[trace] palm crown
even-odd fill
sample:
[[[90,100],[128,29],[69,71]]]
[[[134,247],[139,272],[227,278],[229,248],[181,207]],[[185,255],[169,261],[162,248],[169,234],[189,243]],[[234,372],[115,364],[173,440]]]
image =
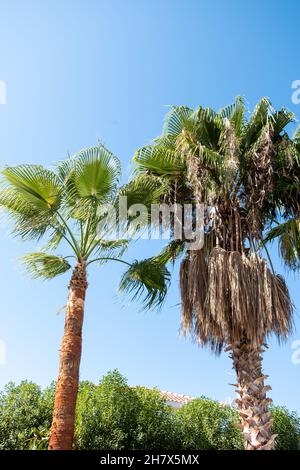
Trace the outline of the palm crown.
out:
[[[164,188],[160,201],[170,204],[179,203],[204,203],[206,216],[204,220],[204,248],[193,252],[186,251],[186,239],[172,240],[161,253],[151,259],[164,266],[169,262],[187,253],[181,265],[182,321],[184,331],[193,331],[201,342],[220,350],[222,344],[247,333],[253,340],[258,341],[267,334],[274,332],[280,337],[284,337],[290,332],[292,307],[284,281],[270,269],[260,255],[261,250],[266,248],[263,238],[265,228],[277,217],[278,206],[285,204],[289,208],[289,193],[281,190],[280,185],[284,180],[293,181],[295,173],[299,174],[299,155],[297,146],[288,136],[285,127],[294,120],[294,115],[286,110],[274,111],[268,99],[262,98],[248,120],[242,99],[238,97],[235,103],[217,112],[210,109],[199,108],[195,110],[182,106],[172,108],[166,120],[162,136],[156,139],[152,145],[139,149],[134,157],[137,167],[134,180],[127,185],[126,190],[129,198],[138,192],[139,181],[148,178],[154,186]],[[122,287],[139,290],[142,282],[134,276],[135,271],[130,268],[123,278]],[[272,290],[277,293],[267,305],[260,298],[269,298]],[[256,296],[258,285],[263,296]],[[163,300],[162,292],[158,290],[159,301]],[[248,308],[240,309],[245,302]],[[142,268],[148,267],[145,260]]]
[[[30,253],[23,257],[24,262],[34,277],[52,278],[67,271],[71,266],[70,261],[72,257],[80,262],[91,263],[95,261],[100,261],[104,262],[114,256],[119,256],[127,245],[127,240],[108,240],[98,230],[98,225],[103,215],[98,210],[101,205],[114,202],[117,192],[120,174],[120,164],[117,158],[103,146],[85,149],[64,161],[57,164],[55,170],[50,170],[38,165],[23,165],[5,168],[2,172],[3,178],[0,196],[0,203],[7,211],[13,224],[13,234],[25,240],[47,238],[45,249],[35,253]],[[62,241],[66,242],[70,249],[70,256],[57,256],[52,253],[58,249]]]

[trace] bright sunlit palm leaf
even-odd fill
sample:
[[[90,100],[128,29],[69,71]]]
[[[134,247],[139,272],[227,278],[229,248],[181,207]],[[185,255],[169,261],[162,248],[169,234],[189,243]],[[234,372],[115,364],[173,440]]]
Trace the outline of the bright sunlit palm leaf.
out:
[[[49,210],[59,205],[61,194],[61,185],[56,175],[51,171],[39,165],[22,165],[14,167],[8,167],[3,170],[2,173],[6,179],[9,187],[14,189],[19,196],[23,198],[26,202],[30,203],[34,208],[42,210]]]

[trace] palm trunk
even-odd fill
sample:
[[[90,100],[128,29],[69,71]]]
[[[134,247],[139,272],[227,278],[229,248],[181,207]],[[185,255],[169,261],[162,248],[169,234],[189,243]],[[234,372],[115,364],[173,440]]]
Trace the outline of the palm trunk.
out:
[[[263,342],[259,347],[255,347],[245,339],[242,341],[231,346],[233,363],[237,376],[236,392],[240,395],[236,400],[237,407],[244,437],[244,444],[245,450],[273,450],[275,442],[276,435],[272,435],[271,429],[272,423],[269,405],[272,400],[266,396],[266,392],[272,389],[270,386],[263,383],[268,376],[262,374],[262,354],[264,350]]]
[[[71,450],[73,442],[75,419],[75,412],[79,380],[79,370],[81,357],[82,343],[82,329],[84,313],[84,305],[87,286],[86,273],[86,265],[83,263],[78,263],[74,269],[69,286],[69,294],[63,335],[60,353],[60,358],[59,373],[56,388],[55,400],[49,445],[49,450]]]

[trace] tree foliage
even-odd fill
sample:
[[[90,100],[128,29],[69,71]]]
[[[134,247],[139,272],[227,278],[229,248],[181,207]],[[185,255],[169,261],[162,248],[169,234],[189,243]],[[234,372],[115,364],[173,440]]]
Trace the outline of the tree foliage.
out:
[[[222,406],[217,402],[204,397],[196,399],[179,409],[177,413],[181,421],[183,441],[182,445],[184,449],[215,450],[228,450],[243,449],[243,441],[241,432],[237,427],[238,418],[236,410],[228,406]]]
[[[32,382],[26,381],[22,381],[18,386],[11,382],[8,383],[0,394],[0,450],[23,450],[31,448],[33,441],[36,441],[36,447],[40,447],[43,443],[43,439],[47,434],[51,424],[54,399],[54,393],[55,387],[53,382],[48,388],[43,390],[37,385]]]
[[[243,445],[242,435],[237,426],[238,415],[235,409],[204,397],[194,400],[178,409],[168,406],[157,390],[151,390],[141,387],[130,387],[124,377],[117,370],[107,374],[101,381],[99,385],[95,385],[90,382],[81,382],[77,402],[77,415],[74,448],[80,450],[86,449],[91,450],[168,450],[172,449],[185,450],[207,450],[242,449]],[[23,450],[27,449],[38,450],[47,448],[53,405],[55,386],[54,382],[44,390],[32,382],[24,381],[17,385],[9,382],[0,395],[0,450]],[[277,449],[300,450],[300,417],[294,412],[290,412],[284,407],[272,407],[273,425],[273,432],[277,434]]]

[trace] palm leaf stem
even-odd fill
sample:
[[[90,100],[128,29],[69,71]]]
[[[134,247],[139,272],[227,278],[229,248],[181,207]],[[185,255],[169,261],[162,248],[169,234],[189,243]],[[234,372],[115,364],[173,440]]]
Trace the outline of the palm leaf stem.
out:
[[[91,260],[87,264],[87,266],[95,262],[100,261],[107,260],[120,262],[127,265],[131,267],[132,265],[129,263],[123,260],[117,258],[109,257],[102,257]]]

